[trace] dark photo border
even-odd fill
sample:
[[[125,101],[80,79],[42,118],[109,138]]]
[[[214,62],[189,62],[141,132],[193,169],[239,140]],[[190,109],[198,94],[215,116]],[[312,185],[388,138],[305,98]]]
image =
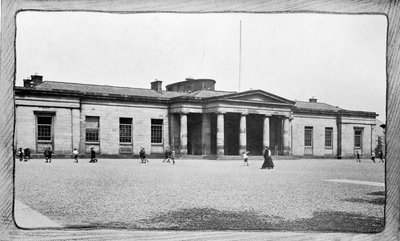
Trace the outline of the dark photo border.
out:
[[[0,78],[0,211],[1,215],[0,224],[0,240],[49,240],[53,238],[59,240],[99,240],[103,239],[112,240],[158,240],[162,239],[175,240],[195,239],[200,240],[230,240],[234,239],[247,240],[307,240],[311,239],[316,240],[400,240],[400,234],[400,194],[400,120],[400,6],[400,1],[358,0],[255,0],[241,0],[229,1],[208,0],[204,1],[184,0],[47,0],[1,0],[1,55]],[[121,13],[154,13],[158,12],[181,13],[317,13],[344,14],[376,14],[386,16],[388,22],[387,33],[386,72],[387,79],[386,88],[386,157],[387,161],[385,165],[386,185],[385,227],[382,232],[369,234],[359,233],[264,231],[161,231],[146,231],[106,229],[37,229],[31,230],[17,228],[14,219],[14,180],[15,168],[13,151],[15,120],[14,91],[16,68],[16,17],[19,11],[79,11]]]

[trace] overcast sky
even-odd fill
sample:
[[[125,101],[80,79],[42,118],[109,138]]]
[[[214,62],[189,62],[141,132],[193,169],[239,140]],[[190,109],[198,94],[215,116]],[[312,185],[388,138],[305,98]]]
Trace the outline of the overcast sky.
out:
[[[252,89],[261,89],[291,100],[307,100],[314,95],[319,101],[346,109],[378,112],[380,120],[385,121],[386,89],[386,17],[379,15],[290,14],[171,14],[163,13],[141,14],[123,14],[64,12],[22,12],[17,15],[17,67],[16,84],[21,86],[24,78],[36,73],[44,76],[44,80],[150,88],[150,82],[156,79],[163,81],[163,87],[174,82],[183,81],[186,77],[216,79],[216,90],[228,90],[239,91],[239,46],[240,20],[242,23],[242,50],[240,91]]]

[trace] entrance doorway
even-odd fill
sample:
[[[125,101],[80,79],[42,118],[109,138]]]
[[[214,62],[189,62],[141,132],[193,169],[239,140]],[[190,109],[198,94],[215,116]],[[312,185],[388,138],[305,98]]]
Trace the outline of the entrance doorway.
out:
[[[224,152],[225,155],[239,155],[239,144],[240,122],[240,114],[236,113],[226,113],[224,117]]]
[[[282,137],[283,133],[282,126],[283,119],[280,117],[271,116],[270,121],[270,146],[271,154],[274,155],[283,155],[282,140],[283,142]]]
[[[191,155],[201,155],[202,153],[202,144],[201,140],[202,132],[202,114],[192,113],[187,115],[187,128],[188,128],[187,132],[188,144],[187,142],[188,154]]]
[[[250,151],[249,155],[262,155],[263,149],[263,120],[264,116],[262,115],[250,114],[247,117],[246,122],[246,126],[247,132],[246,130],[247,146],[247,151]]]

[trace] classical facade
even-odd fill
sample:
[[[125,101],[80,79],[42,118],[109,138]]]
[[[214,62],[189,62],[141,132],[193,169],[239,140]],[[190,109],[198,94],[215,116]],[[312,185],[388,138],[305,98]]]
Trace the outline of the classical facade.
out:
[[[167,90],[162,90],[162,82],[157,80],[151,83],[151,89],[146,89],[47,81],[42,81],[42,76],[32,74],[31,79],[24,80],[24,87],[15,87],[16,124],[15,147],[30,147],[34,153],[42,153],[44,147],[50,146],[56,155],[69,155],[75,147],[82,153],[88,153],[91,146],[103,156],[131,156],[137,154],[142,146],[151,154],[162,154],[167,146],[182,155],[193,155],[214,156],[239,155],[247,149],[253,155],[261,155],[265,146],[269,146],[273,155],[294,156],[309,156],[335,158],[352,157],[356,151],[368,156],[375,147],[375,139],[376,114],[372,112],[346,110],[319,102],[313,97],[307,102],[289,100],[262,90],[252,90],[240,92],[215,91],[215,81],[210,79],[190,79],[165,86]]]

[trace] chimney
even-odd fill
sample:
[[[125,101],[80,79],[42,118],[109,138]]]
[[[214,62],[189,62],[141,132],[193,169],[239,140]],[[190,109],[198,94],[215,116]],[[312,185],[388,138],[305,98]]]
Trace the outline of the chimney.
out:
[[[29,88],[34,87],[42,83],[43,81],[43,76],[36,74],[32,75],[31,74],[31,79],[25,79],[23,80],[24,84],[24,88],[25,87]]]
[[[29,88],[32,87],[32,80],[30,79],[23,79],[24,86],[25,88]]]
[[[36,86],[42,83],[43,81],[43,76],[39,75],[35,73],[34,75],[31,75],[31,78],[33,86]]]
[[[313,97],[309,99],[309,102],[312,103],[317,103],[317,99],[314,97]]]
[[[156,90],[154,91],[161,92],[162,90],[162,81],[156,79],[156,81],[151,82],[151,89]]]

